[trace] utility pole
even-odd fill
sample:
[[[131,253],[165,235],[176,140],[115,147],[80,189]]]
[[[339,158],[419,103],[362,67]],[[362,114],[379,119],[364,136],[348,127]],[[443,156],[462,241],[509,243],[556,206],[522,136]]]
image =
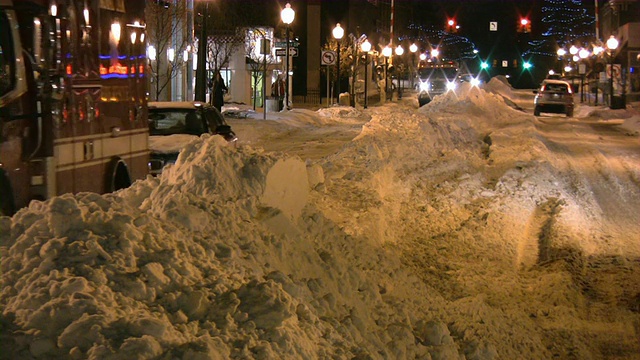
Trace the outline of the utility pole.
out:
[[[195,100],[204,102],[206,99],[206,85],[207,81],[206,76],[206,66],[207,44],[206,18],[208,13],[208,1],[205,6],[205,11],[201,18],[201,28],[198,45],[196,78],[195,89]]]

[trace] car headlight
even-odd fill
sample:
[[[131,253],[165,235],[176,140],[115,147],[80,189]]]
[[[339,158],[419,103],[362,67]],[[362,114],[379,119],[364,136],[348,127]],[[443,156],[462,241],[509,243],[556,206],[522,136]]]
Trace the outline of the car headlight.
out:
[[[480,85],[480,80],[479,80],[476,78],[472,78],[470,82],[472,86],[477,87]]]
[[[421,82],[419,87],[421,92],[428,92],[430,87],[430,85],[428,81],[424,82]]]
[[[446,87],[448,91],[452,91],[456,89],[456,83],[454,82],[447,82]]]

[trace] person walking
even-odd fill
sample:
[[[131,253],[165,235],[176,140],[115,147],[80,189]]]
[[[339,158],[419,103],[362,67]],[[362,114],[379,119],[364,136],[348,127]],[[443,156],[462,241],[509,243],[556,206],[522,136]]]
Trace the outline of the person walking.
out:
[[[224,81],[219,71],[218,71],[214,77],[212,86],[213,106],[222,112],[222,107],[224,104],[224,94],[229,90],[225,85]]]
[[[281,75],[278,75],[275,82],[272,84],[271,93],[272,97],[274,97],[278,99],[278,109],[280,112],[283,108],[283,101],[285,93],[285,83]]]

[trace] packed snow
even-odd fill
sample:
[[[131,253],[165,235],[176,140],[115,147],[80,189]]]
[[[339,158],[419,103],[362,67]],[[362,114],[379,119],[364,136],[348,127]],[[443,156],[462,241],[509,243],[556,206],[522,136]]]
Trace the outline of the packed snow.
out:
[[[363,110],[339,106],[314,111],[301,109],[263,115],[244,110],[246,118],[229,120],[240,141],[231,147],[221,137],[204,135],[185,144],[176,163],[157,178],[150,177],[114,194],[66,194],[43,202],[35,201],[12,217],[0,217],[2,359],[506,359],[640,359],[640,115],[636,106],[617,111],[580,104],[574,119],[552,116],[536,118],[522,107],[532,99],[496,78],[482,88],[464,87],[418,109],[415,96]]]

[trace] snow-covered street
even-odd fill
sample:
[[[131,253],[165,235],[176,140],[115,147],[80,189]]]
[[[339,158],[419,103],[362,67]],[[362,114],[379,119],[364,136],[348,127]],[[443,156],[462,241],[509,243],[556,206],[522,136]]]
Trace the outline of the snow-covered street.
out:
[[[343,107],[292,111],[227,119],[240,140],[232,147],[219,137],[204,136],[184,147],[177,162],[159,178],[149,178],[117,193],[66,195],[43,202],[34,202],[11,218],[0,218],[2,359],[640,359],[640,110],[635,102],[622,111],[579,104],[573,117],[532,115],[532,92],[517,91],[495,78],[481,89],[466,86],[419,109],[415,96],[366,109]]]

